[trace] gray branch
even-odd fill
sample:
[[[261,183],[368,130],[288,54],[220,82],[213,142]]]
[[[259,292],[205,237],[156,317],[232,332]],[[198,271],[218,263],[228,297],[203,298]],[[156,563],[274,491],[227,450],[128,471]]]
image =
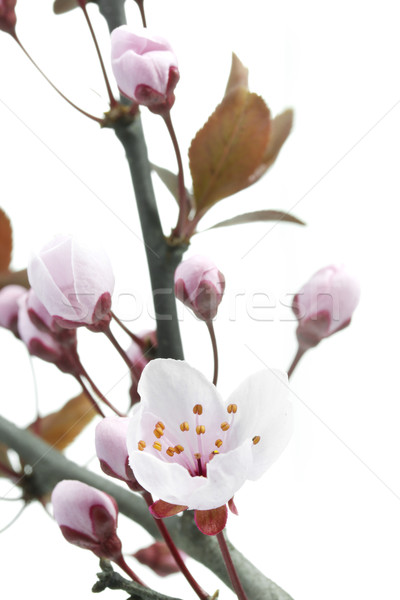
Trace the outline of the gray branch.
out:
[[[122,488],[111,481],[95,474],[65,458],[64,456],[28,431],[20,429],[4,418],[0,416],[0,442],[15,450],[24,462],[32,467],[32,475],[23,479],[21,484],[26,486],[33,496],[41,497],[49,493],[58,482],[64,479],[76,479],[103,491],[114,497],[122,513],[146,529],[150,534],[159,539],[159,533],[144,501],[140,496]],[[178,547],[213,571],[225,584],[231,587],[231,583],[224,564],[215,538],[201,534],[195,525],[192,513],[188,511],[184,516],[166,519],[166,524]],[[267,578],[246,559],[233,545],[228,542],[231,554],[241,581],[250,600],[292,600],[290,596],[273,582]]]

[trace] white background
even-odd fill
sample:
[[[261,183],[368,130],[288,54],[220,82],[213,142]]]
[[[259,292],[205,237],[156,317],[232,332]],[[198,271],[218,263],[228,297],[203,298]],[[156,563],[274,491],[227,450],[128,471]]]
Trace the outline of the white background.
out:
[[[266,365],[287,369],[296,350],[295,323],[286,301],[317,269],[333,262],[346,262],[361,281],[362,298],[350,327],[309,352],[291,380],[297,427],[289,449],[260,481],[246,485],[235,497],[241,517],[230,517],[228,531],[232,540],[262,570],[298,600],[370,600],[399,597],[400,506],[398,356],[398,260],[400,88],[399,77],[400,38],[398,32],[400,13],[397,2],[291,0],[271,1],[204,0],[200,2],[147,0],[148,24],[170,40],[179,58],[181,75],[173,117],[184,157],[191,139],[222,98],[233,49],[250,69],[250,88],[264,97],[274,115],[291,105],[295,111],[295,126],[274,167],[259,184],[217,205],[204,222],[204,226],[239,213],[264,208],[289,210],[307,222],[307,227],[263,224],[204,233],[195,237],[189,253],[208,252],[227,278],[226,294],[215,323],[221,357],[220,388],[226,394],[246,376]],[[114,308],[137,331],[153,326],[147,305],[150,295],[138,220],[123,151],[111,131],[103,131],[67,106],[36,73],[10,37],[0,35],[1,204],[13,221],[15,245],[13,267],[24,268],[32,252],[59,231],[70,231],[100,239],[113,261],[117,281]],[[16,524],[0,536],[1,594],[8,598],[23,598],[27,592],[48,599],[90,598],[98,562],[94,556],[65,543],[57,527],[38,504],[29,506]],[[58,18],[51,13],[51,1],[18,0],[18,30],[21,40],[48,75],[71,99],[98,116],[107,106],[105,90],[84,19],[78,10]],[[1,413],[23,426],[35,418],[34,396],[27,352],[7,331],[0,332]],[[129,380],[125,367],[99,336],[79,332],[82,360],[112,401],[124,407]],[[42,414],[55,410],[78,390],[71,378],[59,375],[53,366],[34,361]],[[212,361],[206,328],[180,307],[186,356],[190,363],[211,375]],[[175,170],[175,160],[161,118],[143,113],[151,160]],[[161,591],[188,598],[195,596],[177,576],[159,582],[146,568],[136,568],[141,577]],[[121,516],[121,535],[126,551],[133,551],[149,542],[147,534]],[[176,206],[158,180],[154,180],[166,234],[176,222]],[[83,465],[94,456],[92,427],[67,454]],[[94,6],[89,7],[108,64],[109,44],[106,27]],[[212,593],[219,583],[208,572],[193,563],[201,584]],[[18,511],[19,503],[1,503],[0,528]],[[129,1],[129,23],[134,27],[140,23],[135,3]],[[1,494],[17,495],[4,481]],[[123,597],[122,593],[107,591],[103,598]],[[224,588],[220,598],[233,598]]]

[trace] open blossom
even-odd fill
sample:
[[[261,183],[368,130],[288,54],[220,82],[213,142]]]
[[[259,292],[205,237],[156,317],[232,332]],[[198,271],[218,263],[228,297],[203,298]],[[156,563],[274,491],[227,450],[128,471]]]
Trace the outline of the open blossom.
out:
[[[295,296],[292,307],[299,322],[297,333],[298,340],[301,348],[306,349],[317,345],[323,338],[327,337],[349,325],[354,311],[358,304],[360,296],[360,289],[359,284],[343,265],[331,265],[317,271]]]
[[[8,285],[0,290],[0,326],[10,330],[16,335],[18,335],[18,328],[17,324],[18,320],[18,310],[19,312],[18,300],[26,294],[27,290],[23,286],[15,285]]]
[[[121,542],[116,534],[118,514],[118,509],[115,500],[107,494],[79,481],[71,480],[65,480],[58,483],[55,487],[52,494],[54,517],[67,541],[83,548],[90,549],[99,557],[103,557],[112,560],[118,560],[121,555]]]
[[[73,328],[85,325],[94,330],[99,330],[108,325],[110,320],[111,298],[114,287],[114,277],[110,262],[103,250],[90,248],[70,235],[57,235],[53,240],[43,247],[39,254],[33,257],[28,267],[28,274],[31,285],[39,299],[53,319],[60,327]]]
[[[137,480],[146,490],[159,499],[150,509],[156,517],[166,517],[187,509],[194,509],[196,523],[205,534],[216,534],[224,528],[227,516],[226,505],[247,479],[258,479],[277,458],[288,444],[291,433],[291,407],[286,375],[278,371],[266,369],[247,378],[225,402],[216,389],[201,373],[184,362],[170,359],[155,359],[145,367],[139,384],[140,402],[135,408],[129,426],[127,442],[130,466]]]
[[[212,320],[216,316],[219,305],[222,299],[225,287],[225,278],[210,258],[200,255],[196,255],[181,262],[175,272],[175,294],[177,298],[194,311],[197,317],[205,321]]]
[[[173,91],[179,79],[177,60],[169,43],[163,37],[150,33],[147,28],[135,28],[135,32],[125,25],[112,30],[111,39],[111,49],[112,67],[120,92],[137,103],[148,106],[154,112],[160,112],[171,109],[175,99]]]

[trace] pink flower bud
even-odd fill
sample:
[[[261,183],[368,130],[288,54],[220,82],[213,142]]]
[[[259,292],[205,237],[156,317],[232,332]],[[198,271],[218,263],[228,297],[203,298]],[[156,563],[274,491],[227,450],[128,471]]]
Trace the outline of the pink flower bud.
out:
[[[53,318],[41,302],[32,288],[28,292],[26,299],[27,310],[30,318],[33,324],[39,329],[46,332],[49,332],[53,330],[59,329],[55,323]]]
[[[44,306],[57,324],[62,327],[73,328],[85,325],[93,330],[101,330],[108,326],[110,321],[111,297],[114,287],[114,277],[108,256],[100,249],[93,249],[67,235],[58,235],[39,252],[31,261],[28,267],[28,276],[33,289]]]
[[[16,21],[16,17],[15,8],[17,0],[0,0],[0,30],[1,30],[14,36],[15,31]]]
[[[168,576],[168,575],[179,572],[179,568],[176,563],[172,555],[165,542],[158,541],[145,548],[138,550],[133,556],[141,563],[149,567],[158,575],[162,577]],[[181,552],[181,554],[185,559],[187,555]]]
[[[17,324],[18,320],[18,313],[19,309],[18,302],[19,298],[25,295],[27,291],[23,286],[15,285],[9,285],[0,290],[0,326],[9,329],[18,337],[18,328]]]
[[[142,487],[138,485],[130,467],[128,463],[128,454],[126,442],[128,427],[130,419],[126,417],[105,417],[97,426],[95,432],[95,441],[96,451],[102,470],[109,476],[117,478],[126,482],[130,488],[137,491],[142,490]]]
[[[193,310],[197,317],[206,321],[212,320],[216,316],[218,307],[222,299],[225,287],[225,279],[223,275],[209,258],[204,256],[196,255],[180,263],[175,272],[175,293],[176,297]]]
[[[114,499],[105,493],[78,481],[72,480],[64,480],[57,484],[52,493],[52,498],[54,517],[67,541],[83,548],[90,549],[99,557],[103,557],[112,560],[118,560],[121,556],[121,542],[116,534],[118,514],[118,508]]]
[[[179,74],[176,57],[169,43],[162,37],[149,33],[148,29],[136,29],[134,33],[126,26],[122,26],[115,29],[111,35],[111,49],[112,67],[120,92],[137,103],[145,105],[154,112],[161,113],[169,110],[173,105],[175,97],[173,92],[179,79]]]
[[[69,336],[68,343],[61,343],[54,334],[38,328],[32,321],[29,315],[27,302],[29,294],[26,292],[24,296],[19,298],[18,327],[19,336],[26,346],[30,354],[38,357],[47,362],[54,363],[62,372],[71,373],[76,373],[79,368],[77,361],[76,344],[76,336]]]
[[[143,342],[143,347],[134,341],[132,341],[130,346],[126,352],[128,357],[135,369],[135,374],[139,377],[151,358],[154,358],[157,347],[157,340],[156,331],[148,330],[137,335]]]
[[[327,337],[349,325],[353,313],[359,301],[360,293],[359,283],[345,270],[344,266],[331,265],[316,272],[302,288],[294,298],[292,308],[299,322],[297,330],[297,335],[300,347],[305,350],[318,344],[323,338]]]

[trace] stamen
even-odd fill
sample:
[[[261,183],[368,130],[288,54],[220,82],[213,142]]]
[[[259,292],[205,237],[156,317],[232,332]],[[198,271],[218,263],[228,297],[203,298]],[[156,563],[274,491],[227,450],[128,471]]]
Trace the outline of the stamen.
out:
[[[164,432],[162,428],[160,427],[156,427],[153,432],[155,436],[159,439],[160,438],[164,435]]]
[[[220,427],[223,431],[227,431],[230,427],[230,426],[227,422],[223,422]]]
[[[171,456],[170,457],[174,456],[175,449],[173,447],[169,447],[166,451],[167,455]]]
[[[234,413],[234,415],[237,411],[237,405],[235,404],[229,404],[227,408],[227,411],[229,414]]]
[[[141,440],[138,443],[138,450],[143,451],[146,446],[146,445],[145,441]]]
[[[219,449],[222,446],[223,442],[221,439],[217,439],[219,440],[216,440],[215,444]]]
[[[201,404],[196,404],[193,408],[193,413],[196,414],[201,415],[203,412],[203,408]]]
[[[178,454],[182,453],[184,451],[184,447],[181,445],[176,445],[174,448],[175,452]]]
[[[184,422],[180,424],[180,428],[182,432],[187,431],[189,431],[189,426],[188,422]]]
[[[252,439],[254,445],[258,444],[261,438],[259,437],[261,436],[254,436]]]
[[[162,449],[162,447],[161,443],[158,442],[154,442],[153,444],[153,448],[159,451],[163,450]]]
[[[211,454],[214,455],[219,454],[219,451],[217,450],[213,450]]]
[[[199,436],[200,435],[205,433],[205,426],[203,425],[198,425],[196,428],[196,432]]]
[[[161,428],[159,429],[165,430],[165,425],[160,421],[156,423],[155,427],[156,429]]]
[[[194,456],[196,460],[200,460],[201,458],[201,454],[199,453],[195,453]]]

